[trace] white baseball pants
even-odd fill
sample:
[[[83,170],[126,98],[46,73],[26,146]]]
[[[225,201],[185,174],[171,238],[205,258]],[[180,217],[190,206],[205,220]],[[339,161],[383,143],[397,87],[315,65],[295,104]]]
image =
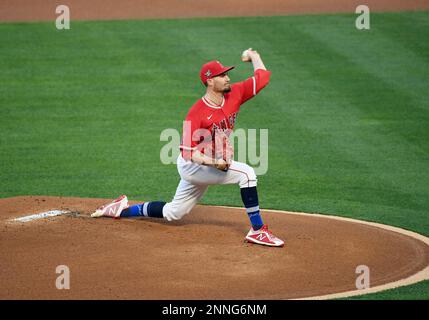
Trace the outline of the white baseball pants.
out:
[[[169,221],[181,219],[185,215],[190,212],[205,193],[209,185],[226,184],[238,184],[240,188],[253,187],[257,185],[257,178],[254,169],[248,165],[240,162],[232,161],[228,171],[224,172],[212,167],[211,167],[184,160],[180,154],[177,161],[177,166],[181,179],[176,191],[175,195],[172,201],[166,204],[163,208],[163,217]]]

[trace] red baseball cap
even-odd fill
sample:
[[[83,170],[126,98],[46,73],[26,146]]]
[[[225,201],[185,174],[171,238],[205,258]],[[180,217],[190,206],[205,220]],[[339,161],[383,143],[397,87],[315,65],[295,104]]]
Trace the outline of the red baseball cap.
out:
[[[236,67],[234,66],[226,67],[222,65],[219,61],[211,61],[203,65],[200,71],[200,75],[201,81],[205,84],[206,84],[208,79],[218,76],[229,71],[234,68]]]

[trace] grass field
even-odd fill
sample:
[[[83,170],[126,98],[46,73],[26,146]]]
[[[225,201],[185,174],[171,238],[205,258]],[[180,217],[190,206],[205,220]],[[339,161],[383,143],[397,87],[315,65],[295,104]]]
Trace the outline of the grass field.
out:
[[[269,171],[259,178],[260,205],[265,208],[332,214],[394,225],[429,236],[429,81],[429,12],[371,14],[371,31],[359,31],[354,26],[355,15],[334,15],[249,18],[84,22],[72,22],[70,30],[56,30],[54,23],[24,23],[0,24],[0,124],[1,180],[0,197],[23,195],[46,195],[112,198],[123,193],[133,199],[170,201],[179,180],[175,165],[162,165],[158,155],[164,143],[158,137],[165,128],[180,128],[188,109],[204,92],[197,73],[206,60],[218,59],[227,65],[236,64],[237,68],[230,75],[233,80],[241,80],[250,75],[252,66],[240,62],[240,51],[249,47],[257,48],[273,75],[271,83],[260,96],[244,105],[238,119],[238,128],[269,128]],[[429,280],[412,286],[365,297],[369,299],[429,299]],[[242,206],[237,186],[212,187],[201,201],[206,204]]]

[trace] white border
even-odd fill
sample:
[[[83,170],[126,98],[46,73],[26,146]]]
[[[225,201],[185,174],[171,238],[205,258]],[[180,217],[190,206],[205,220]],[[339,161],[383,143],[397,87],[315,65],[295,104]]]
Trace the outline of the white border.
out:
[[[349,291],[337,293],[318,296],[314,296],[295,299],[293,300],[321,300],[343,298],[368,294],[409,285],[425,280],[429,280],[429,265],[424,268],[424,269],[409,277],[385,284],[366,289]],[[420,234],[400,228],[388,225],[349,218],[322,214],[312,213],[296,212],[277,210],[265,209],[261,209],[262,211],[310,217],[314,217],[330,219],[353,223],[361,224],[379,228],[404,235],[421,241],[429,246],[429,238]],[[211,206],[214,207],[225,208],[237,210],[243,210],[245,209],[240,207],[218,206]]]

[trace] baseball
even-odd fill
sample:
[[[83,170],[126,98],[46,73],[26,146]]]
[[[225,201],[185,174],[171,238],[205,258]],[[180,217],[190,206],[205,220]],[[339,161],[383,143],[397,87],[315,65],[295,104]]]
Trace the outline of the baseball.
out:
[[[243,62],[247,62],[251,60],[248,54],[248,53],[250,49],[247,49],[243,51],[241,57],[241,58]]]

